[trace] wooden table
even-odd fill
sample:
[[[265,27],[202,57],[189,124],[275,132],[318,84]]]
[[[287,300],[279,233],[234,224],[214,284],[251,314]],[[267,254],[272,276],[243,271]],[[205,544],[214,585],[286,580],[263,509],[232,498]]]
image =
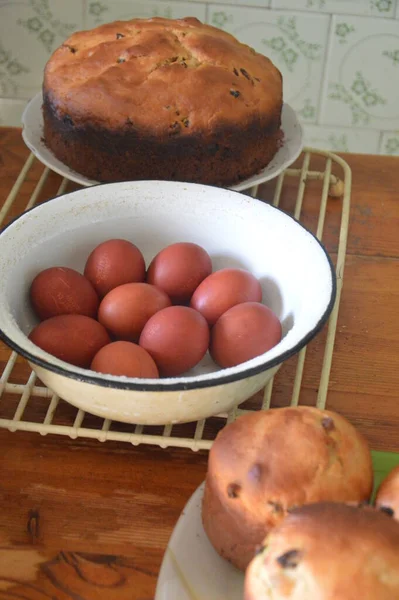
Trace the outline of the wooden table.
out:
[[[204,477],[207,459],[206,452],[195,453],[188,450],[169,450],[109,442],[101,445],[98,441],[65,439],[60,437],[0,430],[0,599],[59,600],[152,600],[163,554],[173,527],[186,501]],[[327,407],[343,413],[365,434],[374,449],[399,452],[399,182],[399,159],[392,157],[349,155],[345,157],[353,172],[351,221],[343,291]],[[21,139],[19,130],[2,128],[0,132],[0,204],[4,201],[28,155]],[[301,402],[314,403],[317,381],[310,366],[305,372]],[[21,210],[28,200],[29,179],[38,176],[33,169],[21,191],[21,199],[13,214]],[[8,348],[0,347],[0,373],[9,354]],[[330,230],[326,231],[326,244],[333,256],[336,249],[329,239]],[[318,341],[309,347],[309,353],[317,357]],[[339,210],[332,202],[328,211]]]

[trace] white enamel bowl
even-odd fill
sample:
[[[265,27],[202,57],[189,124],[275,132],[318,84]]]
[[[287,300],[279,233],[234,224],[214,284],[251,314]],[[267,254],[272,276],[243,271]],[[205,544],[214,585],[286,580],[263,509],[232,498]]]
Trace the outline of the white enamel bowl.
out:
[[[203,185],[158,181],[139,181],[98,185],[60,196],[34,208],[17,218],[0,233],[0,336],[8,345],[27,358],[32,368],[46,385],[63,399],[86,411],[108,419],[141,424],[162,424],[194,421],[229,410],[260,390],[275,373],[283,361],[297,352],[320,330],[330,314],[335,298],[335,275],[328,255],[315,237],[291,217],[267,204],[233,191]],[[150,380],[110,376],[75,367],[48,354],[30,342],[27,336],[37,321],[30,306],[28,294],[31,281],[38,272],[50,266],[68,266],[82,271],[89,252],[100,242],[115,237],[130,239],[141,249],[147,262],[163,247],[176,241],[191,241],[201,245],[211,254],[214,270],[229,266],[247,268],[260,280],[263,290],[263,300],[280,318],[283,328],[283,340],[268,352],[236,367],[219,370],[208,356],[193,370],[181,377]]]

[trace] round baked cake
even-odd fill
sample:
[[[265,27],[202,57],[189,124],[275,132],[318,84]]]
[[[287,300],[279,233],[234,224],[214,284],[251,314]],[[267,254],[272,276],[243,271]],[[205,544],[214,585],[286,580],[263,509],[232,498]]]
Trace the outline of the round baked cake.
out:
[[[231,185],[256,173],[268,164],[278,149],[281,140],[282,76],[270,60],[225,32],[192,18],[176,20],[153,18],[118,21],[74,34],[54,52],[45,67],[43,89],[44,141],[55,156],[71,168],[89,178],[103,182],[144,179],[160,179],[198,182],[216,185]]]

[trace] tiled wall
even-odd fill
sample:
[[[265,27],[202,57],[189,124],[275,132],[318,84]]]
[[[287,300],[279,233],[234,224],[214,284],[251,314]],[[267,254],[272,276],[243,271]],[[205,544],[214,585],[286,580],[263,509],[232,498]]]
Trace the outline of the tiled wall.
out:
[[[270,57],[283,73],[285,100],[295,108],[304,124],[307,145],[341,151],[394,154],[399,156],[399,0],[219,0],[218,4],[196,0],[100,0],[0,0],[0,124],[19,125],[20,115],[26,101],[40,89],[43,67],[50,54],[71,32],[116,19],[158,16],[174,17],[193,16],[226,30]]]

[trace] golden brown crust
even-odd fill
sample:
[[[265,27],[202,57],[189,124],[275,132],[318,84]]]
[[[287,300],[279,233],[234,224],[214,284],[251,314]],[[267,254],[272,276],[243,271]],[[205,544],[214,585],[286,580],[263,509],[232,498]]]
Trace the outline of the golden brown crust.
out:
[[[178,123],[183,136],[212,130],[221,126],[240,123],[243,129],[256,118],[261,126],[272,121],[281,110],[282,100],[281,75],[268,58],[256,53],[229,34],[211,26],[202,24],[195,18],[176,20],[155,18],[146,20],[117,21],[92,30],[75,33],[52,55],[45,68],[43,90],[61,116],[69,114],[77,127],[89,123],[115,130],[125,129],[128,118],[138,129],[163,137]]]
[[[394,518],[399,521],[399,464],[389,474],[383,481],[380,486],[376,498],[376,506],[391,509],[393,513]]]
[[[338,414],[309,407],[289,407],[245,415],[222,430],[219,434],[210,452],[203,504],[203,524],[210,540],[219,553],[241,569],[245,569],[252,557],[256,548],[269,530],[280,523],[289,510],[296,506],[319,501],[365,501],[371,494],[373,478],[371,456],[366,442],[350,423]]]
[[[244,600],[393,600],[399,598],[399,525],[388,516],[371,508],[362,508],[341,504],[324,503],[304,506],[295,510],[275,529],[264,539],[264,548],[252,561],[246,572]]]
[[[191,18],[179,20],[155,19],[112,22],[92,30],[73,34],[51,57],[45,68],[43,91],[44,140],[57,158],[86,177],[100,181],[147,179],[164,179],[199,182],[217,185],[231,185],[256,173],[269,163],[278,149],[281,137],[282,83],[281,74],[268,59],[242,44],[229,34]]]

